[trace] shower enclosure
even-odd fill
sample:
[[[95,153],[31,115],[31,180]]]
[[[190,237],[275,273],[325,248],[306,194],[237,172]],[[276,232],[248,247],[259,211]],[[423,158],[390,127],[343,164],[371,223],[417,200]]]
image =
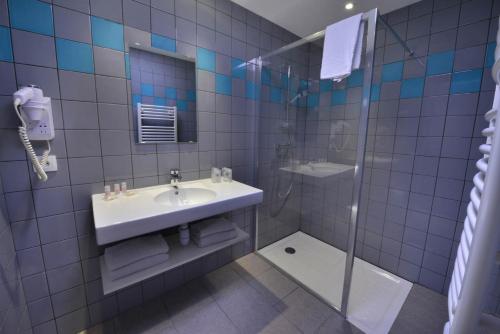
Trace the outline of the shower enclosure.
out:
[[[257,160],[257,186],[264,190],[264,200],[257,211],[256,251],[304,287],[349,318],[361,329],[371,332],[388,332],[381,308],[393,318],[389,327],[399,311],[398,302],[402,305],[412,284],[355,257],[356,238],[360,216],[363,171],[369,127],[370,97],[379,94],[372,86],[375,34],[378,14],[376,9],[364,14],[365,27],[363,49],[362,68],[353,72],[347,79],[337,83],[330,80],[320,80],[320,72],[324,31],[314,34],[262,56],[256,61],[260,86],[260,107],[258,113],[256,156]],[[366,320],[369,315],[376,313],[374,321]]]

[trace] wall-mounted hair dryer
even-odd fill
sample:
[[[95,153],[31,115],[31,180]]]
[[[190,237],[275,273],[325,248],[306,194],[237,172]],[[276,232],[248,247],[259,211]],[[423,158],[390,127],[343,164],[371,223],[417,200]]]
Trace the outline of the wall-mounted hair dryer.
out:
[[[17,115],[21,121],[21,125],[18,129],[19,136],[26,150],[28,155],[32,162],[34,169],[40,180],[47,181],[46,171],[48,166],[50,150],[50,145],[49,140],[53,139],[55,135],[51,104],[51,98],[43,96],[43,91],[37,87],[33,86],[24,87],[17,91],[13,94],[14,106]],[[43,152],[42,156],[38,158],[31,144],[30,140],[46,140],[48,148]]]

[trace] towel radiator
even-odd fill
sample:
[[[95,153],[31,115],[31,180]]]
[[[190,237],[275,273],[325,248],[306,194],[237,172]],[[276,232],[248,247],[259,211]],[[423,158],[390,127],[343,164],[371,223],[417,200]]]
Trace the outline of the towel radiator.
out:
[[[178,130],[177,121],[177,108],[174,106],[163,106],[138,103],[137,108],[138,138],[138,143],[162,143],[177,142],[177,134]]]
[[[492,109],[483,116],[490,125],[481,132],[486,138],[486,143],[480,145],[479,150],[484,156],[475,163],[479,171],[473,178],[474,187],[471,192],[462,234],[455,261],[453,273],[448,292],[448,305],[449,319],[444,328],[444,334],[478,333],[478,326],[498,326],[498,318],[482,314],[482,307],[489,280],[494,269],[499,239],[500,225],[500,131],[497,123],[500,107],[500,34],[497,33],[497,47],[495,51],[495,64],[492,70],[492,74],[496,84],[496,89]]]

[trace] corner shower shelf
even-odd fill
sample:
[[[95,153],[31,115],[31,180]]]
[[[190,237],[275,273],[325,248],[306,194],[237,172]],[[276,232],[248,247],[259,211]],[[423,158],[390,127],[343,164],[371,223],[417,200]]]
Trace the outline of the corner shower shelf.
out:
[[[106,295],[157,275],[173,269],[192,261],[213,253],[227,247],[243,241],[249,238],[249,234],[236,227],[237,235],[235,238],[228,240],[206,247],[200,248],[191,242],[186,247],[179,244],[179,238],[178,234],[167,236],[166,240],[170,248],[169,255],[169,260],[164,263],[116,280],[112,280],[109,276],[109,272],[103,255],[100,258],[100,265],[102,278],[103,292]]]
[[[353,172],[355,166],[349,165],[336,163],[326,162],[321,162],[315,163],[302,164],[292,167],[283,167],[279,169],[287,172],[299,174],[312,177],[321,178],[328,177],[341,174],[347,172]]]

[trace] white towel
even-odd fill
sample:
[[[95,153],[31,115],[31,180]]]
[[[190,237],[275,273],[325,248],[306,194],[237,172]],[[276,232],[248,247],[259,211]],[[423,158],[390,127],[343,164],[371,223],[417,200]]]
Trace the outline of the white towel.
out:
[[[237,234],[236,230],[231,230],[229,231],[221,232],[202,237],[193,236],[192,239],[195,244],[199,247],[205,247],[231,239],[236,238]]]
[[[191,231],[192,235],[202,238],[213,234],[235,230],[234,224],[227,220],[222,217],[214,217],[216,218],[211,218],[191,225]]]
[[[321,79],[332,79],[335,81],[340,81],[350,75],[352,71],[360,68],[364,28],[364,23],[362,20],[362,14],[358,14],[331,25],[326,28],[323,49],[323,54],[321,70]]]
[[[168,253],[169,249],[168,245],[163,237],[156,233],[155,235],[145,236],[125,241],[111,247],[105,249],[104,255],[107,267],[111,271],[121,268],[155,255]]]
[[[169,254],[163,254],[153,255],[153,256],[146,258],[129,265],[120,268],[116,270],[109,270],[109,277],[113,280],[119,279],[144,270],[155,266],[165,262],[169,259]]]

